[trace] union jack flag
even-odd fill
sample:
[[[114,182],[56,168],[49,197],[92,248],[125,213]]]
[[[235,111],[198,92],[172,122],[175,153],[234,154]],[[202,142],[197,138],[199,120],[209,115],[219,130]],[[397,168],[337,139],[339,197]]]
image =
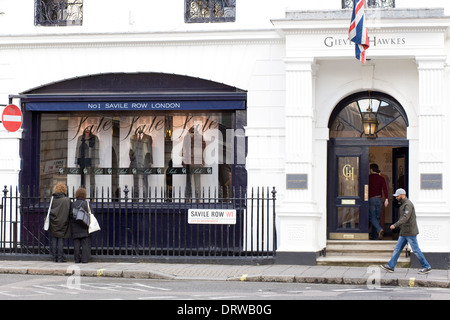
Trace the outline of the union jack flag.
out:
[[[349,32],[349,39],[355,43],[355,57],[359,60],[364,64],[366,61],[366,55],[365,51],[369,48],[369,41],[368,34],[365,23],[364,4],[364,0],[353,0],[354,3],[352,17]]]

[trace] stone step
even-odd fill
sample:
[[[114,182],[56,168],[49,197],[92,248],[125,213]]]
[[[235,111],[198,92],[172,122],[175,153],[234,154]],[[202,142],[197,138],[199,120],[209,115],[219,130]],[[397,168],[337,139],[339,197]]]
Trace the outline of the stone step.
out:
[[[367,267],[375,265],[376,266],[387,263],[391,257],[373,257],[351,256],[327,256],[325,257],[318,257],[316,261],[317,265],[326,266],[352,266]],[[410,266],[410,259],[403,256],[398,259],[397,266],[398,267],[406,268]]]
[[[317,265],[356,266],[367,266],[385,264],[389,261],[397,241],[393,241],[343,240],[328,240],[326,248],[326,256],[317,257]],[[405,267],[409,267],[410,263],[410,259],[405,248],[398,261],[398,266]]]
[[[395,241],[371,241],[367,240],[363,241],[343,240],[328,240],[327,243],[327,250],[336,249],[341,249],[356,248],[360,250],[393,250],[397,242]]]

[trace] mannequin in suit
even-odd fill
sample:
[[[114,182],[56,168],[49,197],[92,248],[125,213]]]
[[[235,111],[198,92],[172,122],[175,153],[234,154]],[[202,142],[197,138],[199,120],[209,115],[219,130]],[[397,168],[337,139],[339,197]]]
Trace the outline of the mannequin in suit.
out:
[[[99,166],[100,159],[99,154],[99,140],[97,136],[93,134],[90,127],[86,127],[83,132],[78,138],[77,142],[75,160],[76,164],[82,169],[81,176],[81,187],[86,187],[86,176],[85,178],[86,170],[84,169],[90,169],[89,174],[90,194],[92,198],[94,196],[95,188],[95,168]]]
[[[130,162],[130,169],[146,169],[151,168],[153,163],[152,148],[153,141],[151,136],[144,133],[142,129],[134,135],[130,137],[130,148],[129,152]],[[138,173],[133,175],[133,179],[134,191],[133,196],[137,199],[140,195],[144,195],[144,199],[148,194],[148,174],[143,174],[138,172]],[[140,194],[140,182],[142,182],[142,187],[143,193]]]
[[[193,126],[186,135],[183,140],[183,144],[182,155],[183,165],[187,168],[186,179],[186,189],[185,191],[186,197],[193,198],[197,194],[201,195],[201,174],[194,174],[194,168],[202,167],[204,164],[203,153],[205,149],[206,144],[201,133]],[[194,183],[194,189],[192,189],[192,180]]]

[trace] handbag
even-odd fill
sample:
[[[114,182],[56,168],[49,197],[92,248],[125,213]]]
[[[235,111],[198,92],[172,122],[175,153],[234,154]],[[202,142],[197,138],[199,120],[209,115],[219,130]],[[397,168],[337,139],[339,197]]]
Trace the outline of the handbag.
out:
[[[49,229],[50,222],[50,218],[49,216],[51,211],[53,199],[53,196],[52,196],[49,207],[47,215],[44,222],[44,227],[42,228],[46,231],[50,230]]]
[[[99,224],[98,221],[94,215],[91,211],[90,209],[89,202],[88,203],[88,208],[90,216],[90,221],[89,228],[88,232],[91,233],[98,231],[102,230],[101,229]]]
[[[90,214],[83,208],[83,204],[82,201],[79,207],[73,207],[72,212],[74,220],[77,223],[84,227],[89,227],[90,223]]]

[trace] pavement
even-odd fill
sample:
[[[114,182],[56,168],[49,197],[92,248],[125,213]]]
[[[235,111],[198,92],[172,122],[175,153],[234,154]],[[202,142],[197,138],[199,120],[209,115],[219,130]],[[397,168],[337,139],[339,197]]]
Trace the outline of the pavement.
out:
[[[393,274],[383,270],[378,266],[364,267],[324,266],[280,265],[276,264],[266,265],[233,265],[211,264],[168,263],[120,262],[94,262],[86,264],[59,263],[44,261],[34,261],[0,260],[0,274],[18,274],[68,276],[77,275],[84,277],[109,277],[147,279],[182,280],[272,282],[333,284],[399,286],[406,287],[410,286],[426,287],[450,288],[450,270],[434,270],[430,273],[425,275],[418,274],[419,269],[405,268],[397,268]]]

